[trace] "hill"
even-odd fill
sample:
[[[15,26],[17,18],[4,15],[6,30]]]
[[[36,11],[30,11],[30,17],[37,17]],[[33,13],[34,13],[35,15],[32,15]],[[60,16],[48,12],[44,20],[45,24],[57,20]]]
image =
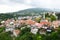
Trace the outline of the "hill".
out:
[[[43,12],[52,12],[52,10],[44,8],[29,8],[31,9],[27,9],[15,12],[5,13],[0,13],[0,21],[1,19],[5,20],[9,18],[12,18],[22,16],[30,16],[35,15],[39,15]]]

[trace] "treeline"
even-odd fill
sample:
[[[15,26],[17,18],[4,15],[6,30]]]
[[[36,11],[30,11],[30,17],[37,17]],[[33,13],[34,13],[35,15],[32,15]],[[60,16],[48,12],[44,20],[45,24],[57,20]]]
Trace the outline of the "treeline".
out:
[[[10,19],[11,18],[15,18],[16,17],[17,18],[21,16],[21,17],[26,16],[33,16],[38,15],[40,14],[32,13],[23,13],[25,14],[21,13],[7,13],[5,14],[0,14],[0,21],[3,20]]]
[[[56,13],[56,16],[57,14],[59,21],[60,19],[60,13]]]
[[[0,14],[0,21],[3,20],[9,19],[15,17],[11,14]]]

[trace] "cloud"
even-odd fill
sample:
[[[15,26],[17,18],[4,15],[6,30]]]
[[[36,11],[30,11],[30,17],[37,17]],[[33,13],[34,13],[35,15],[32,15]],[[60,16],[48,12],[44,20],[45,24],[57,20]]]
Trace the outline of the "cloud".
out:
[[[13,2],[12,2],[9,0],[1,0],[0,2],[3,2],[1,3],[0,4],[0,13],[11,12],[13,12],[26,9],[31,8],[32,8],[32,6],[19,3]]]
[[[14,2],[21,3],[33,6],[41,8],[48,8],[52,9],[56,8],[56,9],[60,8],[60,0],[10,0]]]
[[[49,8],[52,9],[56,8],[56,9],[60,8],[60,0],[33,0],[31,4],[33,6],[45,8]]]
[[[22,4],[17,5],[19,4],[11,6],[7,5],[0,5],[0,13],[11,12],[22,10],[29,8],[31,8],[31,6],[24,5]]]
[[[3,12],[12,12],[20,10],[24,10],[24,9],[36,7],[37,8],[38,7],[39,8],[43,8],[56,9],[60,9],[60,0],[0,0],[0,13]]]

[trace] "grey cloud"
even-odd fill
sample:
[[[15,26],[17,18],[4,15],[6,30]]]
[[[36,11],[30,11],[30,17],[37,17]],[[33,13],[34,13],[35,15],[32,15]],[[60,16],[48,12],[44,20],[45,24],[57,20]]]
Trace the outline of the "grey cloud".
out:
[[[20,3],[28,5],[34,6],[33,1],[30,1],[32,2],[28,4],[27,2],[26,4],[26,0],[9,0],[12,2]]]
[[[24,0],[9,0],[12,2],[23,3],[24,3]]]

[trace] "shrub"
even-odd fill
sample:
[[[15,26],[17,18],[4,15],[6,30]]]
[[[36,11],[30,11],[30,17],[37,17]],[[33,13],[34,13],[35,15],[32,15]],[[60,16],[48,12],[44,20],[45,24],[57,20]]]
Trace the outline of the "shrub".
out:
[[[1,27],[0,29],[0,33],[4,31],[5,29],[5,27]]]
[[[0,33],[0,40],[13,40],[11,36],[7,33]]]

